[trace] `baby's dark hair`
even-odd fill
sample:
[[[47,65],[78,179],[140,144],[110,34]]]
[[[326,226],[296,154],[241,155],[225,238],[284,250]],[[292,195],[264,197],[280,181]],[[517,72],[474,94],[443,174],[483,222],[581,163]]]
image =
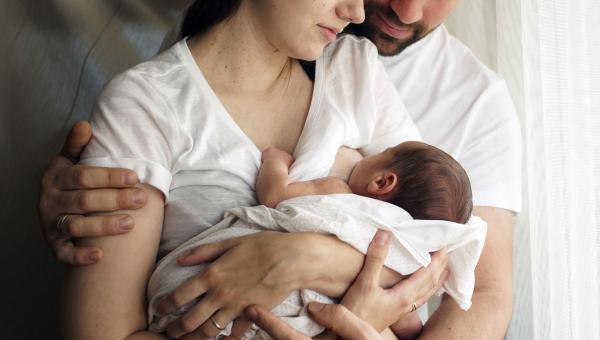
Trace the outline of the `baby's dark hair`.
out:
[[[393,159],[387,168],[395,173],[398,177],[398,184],[392,198],[387,201],[404,209],[415,219],[438,220],[445,220],[460,223],[467,223],[473,209],[471,186],[467,173],[459,163],[447,153],[433,146],[419,142],[405,142],[395,149],[396,153]]]

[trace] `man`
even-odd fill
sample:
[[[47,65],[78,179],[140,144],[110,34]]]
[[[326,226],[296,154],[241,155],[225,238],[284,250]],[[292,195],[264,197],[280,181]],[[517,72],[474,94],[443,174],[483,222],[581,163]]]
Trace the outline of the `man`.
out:
[[[520,209],[520,163],[521,155],[520,132],[515,112],[504,82],[473,57],[469,50],[451,36],[441,24],[460,0],[365,0],[366,22],[353,28],[355,34],[370,38],[380,50],[381,59],[425,141],[447,151],[465,167],[472,183],[475,214],[487,221],[488,229],[486,244],[476,271],[476,283],[471,309],[467,312],[462,311],[449,299],[444,298],[440,307],[426,324],[421,338],[466,339],[496,339],[504,337],[511,316],[512,302],[511,271],[512,214]],[[87,217],[76,215],[89,212],[140,208],[145,202],[144,193],[132,187],[137,181],[135,174],[122,169],[90,169],[72,165],[87,141],[90,133],[88,124],[81,124],[76,127],[63,151],[63,157],[57,157],[44,176],[40,205],[40,214],[47,239],[60,260],[73,264],[90,264],[98,261],[103,256],[100,249],[74,247],[71,237],[96,236],[124,233],[133,228],[134,221],[127,216]],[[72,214],[57,221],[59,212]]]

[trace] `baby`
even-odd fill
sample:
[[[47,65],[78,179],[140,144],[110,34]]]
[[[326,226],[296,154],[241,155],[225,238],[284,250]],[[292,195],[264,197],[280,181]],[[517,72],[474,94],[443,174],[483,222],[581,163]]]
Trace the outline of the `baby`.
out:
[[[460,164],[445,152],[433,146],[421,142],[409,141],[385,150],[379,154],[364,158],[357,163],[351,173],[347,182],[335,177],[328,177],[302,182],[290,182],[287,171],[293,162],[292,156],[285,152],[271,147],[264,150],[262,157],[262,163],[257,180],[256,189],[259,202],[264,205],[273,208],[282,201],[299,196],[344,193],[352,193],[392,203],[408,212],[414,219],[443,220],[464,224],[468,221],[472,211],[472,196],[470,182],[466,173]]]
[[[285,200],[300,196],[311,195],[323,195],[341,193],[352,193],[392,203],[408,212],[414,219],[445,220],[463,224],[470,218],[472,210],[472,196],[470,182],[466,173],[460,164],[445,152],[433,146],[419,142],[412,141],[402,143],[379,154],[364,158],[357,163],[351,173],[347,182],[335,177],[328,177],[302,182],[290,182],[288,175],[289,168],[293,162],[293,157],[284,151],[270,147],[264,150],[262,157],[262,163],[257,180],[256,189],[259,202],[264,205],[273,208]],[[421,332],[422,324],[415,312],[390,327],[400,339],[412,339]],[[385,338],[394,338],[387,333]]]
[[[415,219],[445,220],[465,224],[470,217],[472,208],[470,183],[464,170],[452,157],[435,147],[419,142],[405,142],[376,155],[364,158],[357,162],[348,177],[348,182],[336,177],[328,177],[302,182],[292,182],[289,178],[289,169],[294,160],[288,153],[274,148],[268,148],[263,152],[261,165],[256,183],[256,191],[260,203],[272,208],[286,200],[303,196],[351,193],[387,202],[400,207]],[[327,217],[331,215],[331,209],[347,209],[358,206],[348,205],[345,197],[341,199],[322,200],[318,210],[315,214],[323,213],[323,219],[314,216],[313,212],[299,202],[291,202],[299,210],[285,211],[271,211],[263,206],[231,208],[222,221],[203,233],[196,236],[161,260],[148,283],[149,315],[152,320],[151,330],[163,331],[167,324],[178,317],[185,309],[166,315],[156,313],[156,306],[161,297],[170,292],[182,282],[192,277],[204,268],[206,264],[182,268],[176,261],[178,257],[201,244],[216,242],[265,230],[289,231],[290,224],[297,228],[307,227],[316,220],[319,224],[305,230],[327,230]],[[308,301],[322,296],[307,289],[294,293],[276,308],[276,315],[287,318],[297,326],[312,335],[320,329],[297,311]],[[411,313],[390,327],[399,338],[412,338],[420,332],[422,325],[417,313]],[[369,223],[375,219],[366,219],[361,212],[349,211],[349,231],[358,226],[374,229],[380,227]],[[397,220],[400,229],[408,223],[409,218],[403,211],[389,219],[377,218],[389,227]],[[391,215],[395,214],[395,207],[359,197],[349,197],[372,203],[371,207],[379,207]],[[414,254],[423,250],[416,249],[404,253],[408,263],[414,263]],[[457,229],[446,228],[448,240],[468,235],[449,231]],[[472,237],[482,230],[478,227],[465,226],[465,230],[470,231],[471,241],[477,241]],[[361,240],[349,238],[345,241],[349,244],[360,244]],[[469,242],[469,249],[482,247],[476,242]],[[385,338],[393,338],[388,328]],[[401,254],[397,253],[395,258],[402,258]],[[416,269],[422,263],[417,260]],[[470,282],[464,277],[461,282]],[[464,293],[462,288],[454,290]],[[193,306],[194,301],[185,308]],[[465,298],[470,301],[470,295]]]
[[[391,203],[407,211],[414,219],[427,220],[443,220],[466,224],[473,208],[469,178],[460,164],[445,152],[431,145],[419,142],[404,142],[379,154],[364,158],[355,165],[347,182],[335,177],[328,177],[302,182],[291,182],[288,176],[289,169],[294,160],[292,156],[284,151],[270,147],[263,152],[261,165],[256,184],[256,192],[260,203],[273,209],[279,202],[299,196],[350,193],[373,198]],[[391,326],[396,336],[402,339],[412,339],[421,332],[422,324],[415,312]],[[394,338],[387,333],[385,338]]]

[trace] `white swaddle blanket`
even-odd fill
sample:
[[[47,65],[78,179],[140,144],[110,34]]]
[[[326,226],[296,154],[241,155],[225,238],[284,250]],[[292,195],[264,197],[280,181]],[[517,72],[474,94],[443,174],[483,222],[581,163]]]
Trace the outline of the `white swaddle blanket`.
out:
[[[225,214],[223,221],[188,241],[163,258],[158,264],[148,284],[149,317],[150,329],[154,331],[163,331],[166,325],[192,306],[195,301],[175,313],[168,315],[157,315],[156,306],[159,300],[206,266],[181,267],[176,261],[177,257],[197,246],[267,230],[295,232],[317,232],[335,235],[364,254],[378,229],[391,231],[390,249],[384,265],[401,274],[408,275],[431,262],[430,253],[447,246],[449,275],[441,291],[450,295],[464,311],[470,307],[475,280],[474,271],[483,247],[488,225],[475,215],[465,225],[446,221],[426,220],[414,220],[406,211],[389,203],[351,194],[334,194],[336,195],[298,197],[282,202],[274,209],[261,206],[229,209]],[[309,337],[318,334],[324,329],[308,318],[304,307],[309,301],[332,302],[329,298],[312,291],[305,290],[291,295],[272,312]],[[263,333],[254,329],[247,333],[245,338],[269,338]],[[231,324],[223,333],[228,334]]]

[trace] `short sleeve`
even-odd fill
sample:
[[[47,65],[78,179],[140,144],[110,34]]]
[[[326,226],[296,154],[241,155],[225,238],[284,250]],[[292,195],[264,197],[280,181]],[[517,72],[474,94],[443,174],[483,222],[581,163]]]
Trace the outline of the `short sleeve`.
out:
[[[373,135],[369,144],[359,150],[366,156],[379,153],[390,147],[394,146],[406,141],[422,141],[421,136],[416,126],[412,120],[395,87],[386,72],[383,65],[378,59],[376,55],[370,57],[369,62],[374,65],[373,70],[373,76],[375,123],[373,129]]]
[[[326,54],[329,72],[327,82],[329,101],[344,121],[347,136],[346,146],[357,149],[365,156],[379,153],[392,146],[411,140],[421,141],[421,137],[416,126],[413,122],[396,89],[379,58],[377,48],[367,39],[346,35],[330,46]]]
[[[522,200],[521,184],[522,178],[522,139],[520,125],[506,85],[503,81],[499,80],[485,89],[475,104],[479,112],[493,112],[494,114],[479,115],[471,124],[479,128],[470,131],[469,136],[462,151],[455,156],[468,173],[470,178],[473,194],[473,203],[477,206],[488,206],[506,209],[517,213],[521,210]]]
[[[130,70],[111,81],[104,90],[99,99],[91,119],[93,138],[82,155],[81,164],[103,167],[114,167],[127,168],[135,171],[142,183],[150,184],[163,192],[167,201],[172,178],[171,171],[177,151],[180,132],[179,125],[176,117],[148,76]]]

